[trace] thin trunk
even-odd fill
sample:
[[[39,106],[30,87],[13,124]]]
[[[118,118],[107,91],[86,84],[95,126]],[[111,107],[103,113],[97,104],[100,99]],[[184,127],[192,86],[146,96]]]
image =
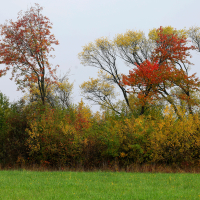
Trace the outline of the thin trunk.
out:
[[[189,113],[192,115],[194,114],[192,110],[192,107],[190,101],[190,95],[189,91],[187,92],[186,93],[186,94],[188,98],[187,102],[188,106]]]
[[[164,97],[172,106],[179,119],[183,120],[182,119],[182,118],[176,106],[170,96],[170,94],[168,97]]]
[[[145,111],[145,106],[142,106],[141,110],[140,115],[143,115]]]

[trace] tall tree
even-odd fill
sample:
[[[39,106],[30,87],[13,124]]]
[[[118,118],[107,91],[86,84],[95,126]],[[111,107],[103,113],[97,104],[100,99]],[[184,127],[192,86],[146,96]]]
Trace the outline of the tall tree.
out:
[[[3,38],[0,44],[0,63],[6,65],[5,68],[0,70],[0,75],[4,75],[8,69],[12,69],[12,76],[11,80],[15,75],[15,80],[18,86],[18,89],[24,90],[27,86],[31,87],[33,82],[37,84],[40,92],[40,97],[44,105],[47,89],[45,86],[56,82],[56,78],[55,74],[57,65],[53,70],[49,63],[48,59],[53,56],[49,54],[54,48],[50,46],[53,44],[58,45],[58,42],[50,31],[52,24],[49,19],[41,14],[43,8],[39,6],[40,5],[35,3],[36,7],[32,7],[27,11],[23,15],[21,10],[18,15],[18,19],[15,23],[11,20],[3,25],[0,26],[1,30],[1,35]]]
[[[162,97],[169,103],[171,104],[179,117],[180,117],[177,107],[173,98],[174,94],[170,94],[170,89],[177,87],[181,90],[181,93],[175,94],[177,99],[178,98],[187,102],[189,112],[193,115],[192,108],[192,104],[191,93],[195,90],[199,90],[200,83],[193,73],[192,77],[188,75],[188,67],[191,63],[187,59],[188,56],[190,56],[189,50],[196,48],[192,46],[187,46],[187,41],[184,35],[180,36],[174,31],[170,33],[164,31],[161,26],[156,32],[157,36],[155,40],[156,44],[155,48],[151,55],[150,60],[152,61],[147,60],[140,64],[140,65],[136,63],[137,68],[130,72],[128,76],[123,76],[123,83],[132,87],[134,93],[136,93],[136,89],[139,89],[138,96],[142,103],[142,107],[141,114],[143,114],[145,110],[145,105],[148,101],[154,97],[158,98]]]
[[[117,59],[121,58],[121,59],[125,61],[126,65],[135,65],[135,63],[141,63],[147,58],[151,52],[152,45],[151,47],[151,42],[147,41],[143,33],[141,32],[128,31],[123,35],[121,34],[117,35],[115,39],[111,41],[107,38],[103,38],[97,39],[94,43],[90,43],[83,47],[83,51],[79,54],[79,58],[82,64],[92,66],[97,68],[108,74],[108,78],[103,80],[110,85],[116,85],[119,90],[120,90],[124,100],[128,108],[131,109],[130,105],[127,91],[121,83],[122,79],[121,74],[117,65]],[[110,107],[111,103],[110,101],[102,101],[102,104],[108,103],[107,106]],[[87,91],[89,90],[84,90]]]
[[[176,95],[177,98],[181,99],[186,101],[190,114],[193,114],[192,107],[192,101],[191,94],[194,90],[198,90],[199,86],[199,81],[195,74],[189,77],[189,68],[192,64],[188,59],[188,57],[191,57],[190,50],[196,49],[195,46],[189,45],[187,39],[186,34],[179,35],[175,30],[171,33],[165,33],[161,26],[157,31],[158,38],[156,41],[156,46],[155,50],[152,55],[152,61],[158,61],[161,65],[165,65],[168,69],[169,67],[171,73],[168,77],[168,81],[170,84],[170,88],[174,87],[178,87],[181,91],[181,95]],[[176,111],[174,103],[168,93],[164,84],[159,86],[159,90],[163,97],[167,99],[173,106]]]
[[[178,115],[178,107],[177,100],[186,101],[188,109],[191,114],[193,113],[192,108],[195,102],[193,101],[192,96],[193,91],[199,90],[199,81],[195,74],[189,77],[189,67],[193,64],[189,62],[188,57],[190,57],[190,50],[195,49],[195,46],[189,46],[189,42],[187,39],[188,32],[185,30],[177,30],[169,26],[167,27],[161,27],[157,29],[154,29],[149,32],[149,38],[146,38],[144,33],[140,31],[130,31],[130,30],[123,34],[118,34],[113,40],[109,40],[106,38],[97,39],[94,43],[90,43],[83,47],[83,51],[78,55],[83,64],[98,68],[108,74],[108,78],[102,80],[102,81],[115,85],[120,89],[128,108],[132,111],[130,104],[130,93],[126,88],[127,85],[131,86],[133,90],[132,90],[138,97],[141,104],[141,113],[142,115],[151,104],[155,100],[163,99],[172,105]],[[91,96],[96,96],[101,102],[100,104],[106,103],[110,108],[110,102],[102,101],[106,98],[99,98],[98,94],[103,94],[101,89],[91,82],[87,82],[89,83],[82,88],[84,93],[86,93],[90,96],[90,100],[95,101]],[[117,65],[119,60],[124,61],[125,65],[134,69],[130,72],[128,76],[124,75],[122,76]],[[95,85],[92,91],[90,87]],[[175,91],[180,91],[176,93]]]

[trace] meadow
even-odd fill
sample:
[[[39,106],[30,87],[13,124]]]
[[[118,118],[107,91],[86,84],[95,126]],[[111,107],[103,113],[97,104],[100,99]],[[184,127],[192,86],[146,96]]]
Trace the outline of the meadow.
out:
[[[190,200],[200,199],[200,174],[176,173],[136,173],[114,172],[91,172],[53,171],[55,172],[47,171],[34,171],[18,170],[12,171],[6,170],[8,171],[0,171],[0,199],[4,200],[11,199],[13,200],[18,199],[32,199],[30,200],[37,199],[37,200],[44,199],[89,199],[106,199],[115,200],[120,199],[127,200],[129,199],[133,200],[163,199],[168,199],[172,200],[179,199],[185,199]]]

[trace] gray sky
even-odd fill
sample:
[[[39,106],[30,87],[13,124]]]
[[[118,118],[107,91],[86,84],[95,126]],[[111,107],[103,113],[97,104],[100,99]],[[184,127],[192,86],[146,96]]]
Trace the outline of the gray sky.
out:
[[[17,20],[18,12],[21,10],[25,11],[36,3],[43,7],[42,14],[48,17],[53,24],[53,28],[51,31],[59,42],[61,44],[55,47],[55,52],[51,53],[57,56],[50,62],[54,65],[60,65],[57,72],[57,75],[66,73],[70,68],[71,70],[69,78],[70,82],[74,82],[73,99],[75,104],[81,100],[79,85],[91,77],[96,77],[97,71],[95,68],[82,66],[77,56],[82,50],[82,46],[91,42],[100,37],[105,36],[109,37],[111,40],[117,33],[124,33],[128,30],[142,30],[147,35],[150,29],[169,25],[179,29],[186,27],[187,28],[194,26],[200,26],[200,0],[114,0],[33,0],[1,0],[2,2],[0,8],[0,24],[4,24],[6,20],[12,19],[13,21]],[[0,78],[0,91],[9,97],[10,101],[18,100],[23,95],[20,91],[16,91],[17,87],[14,82],[9,79],[11,76],[9,72],[6,76]],[[200,54],[193,53],[193,58],[190,60],[195,64],[192,68],[191,73],[197,72],[197,75],[200,76],[200,66],[198,66],[200,59]],[[127,69],[124,65],[119,67],[121,73],[125,73]],[[93,111],[97,109],[97,107],[93,107]],[[5,66],[0,66],[1,68]]]

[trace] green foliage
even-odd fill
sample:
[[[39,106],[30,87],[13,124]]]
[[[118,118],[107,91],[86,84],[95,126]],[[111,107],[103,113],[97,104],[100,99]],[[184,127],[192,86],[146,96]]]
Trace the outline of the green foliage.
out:
[[[10,109],[9,106],[9,101],[7,97],[1,93],[0,94],[0,150],[1,148],[0,155],[0,163],[1,163],[4,156],[5,150],[5,144],[4,142],[6,138],[6,134],[8,130],[7,118],[9,114]]]
[[[53,109],[47,105],[44,107],[41,105],[40,109],[28,116],[29,126],[30,127],[25,130],[29,137],[26,142],[26,144],[29,149],[29,163],[38,163],[46,165],[56,166],[60,165],[69,164],[70,162],[70,158],[76,156],[76,140],[78,140],[78,136],[76,134],[76,128],[69,124],[69,123],[63,114],[61,110],[57,109]]]
[[[3,164],[12,164],[10,165],[17,164],[25,164],[27,157],[27,151],[28,151],[26,147],[25,142],[27,138],[27,135],[25,131],[28,125],[25,113],[23,110],[24,103],[25,102],[21,101],[20,102],[12,104],[8,107],[7,106],[7,110],[4,110],[4,114],[6,122],[6,132],[5,129],[1,132],[0,143],[1,153],[0,158],[0,162]]]
[[[8,107],[9,111],[6,115],[7,129],[4,129],[4,135],[1,134],[0,146],[1,150],[1,161],[4,165],[9,164],[25,165],[40,164],[45,167],[54,167],[67,166],[71,167],[79,165],[83,166],[88,169],[103,166],[106,162],[109,167],[117,165],[124,167],[135,163],[142,164],[154,162],[154,163],[175,164],[181,167],[184,163],[199,166],[200,160],[200,131],[200,118],[197,112],[195,115],[188,114],[182,109],[179,110],[183,120],[177,118],[172,108],[164,105],[149,109],[145,115],[141,116],[118,114],[116,112],[108,110],[101,113],[98,112],[93,114],[88,106],[81,101],[78,105],[74,105],[68,108],[64,109],[60,107],[52,108],[49,104],[44,105],[40,102],[26,105],[21,101]]]
[[[0,92],[0,131],[2,136],[3,132],[4,134],[7,129],[8,128],[6,123],[6,119],[9,113],[9,99],[4,95]]]
[[[83,52],[79,54],[83,64],[94,66],[100,69],[97,80],[92,78],[80,86],[85,97],[101,106],[102,112],[93,113],[90,108],[82,100],[77,105],[71,103],[70,98],[73,86],[65,76],[57,80],[55,84],[43,81],[45,92],[41,101],[41,89],[34,81],[30,82],[28,94],[23,99],[16,103],[10,103],[7,97],[0,93],[0,162],[3,166],[26,165],[38,164],[44,167],[74,167],[81,166],[87,169],[100,168],[106,165],[111,168],[115,166],[125,167],[135,164],[161,163],[180,166],[189,165],[200,167],[200,136],[199,87],[200,81],[193,75],[188,77],[186,65],[185,71],[175,68],[177,58],[173,56],[173,48],[179,54],[175,44],[177,40],[180,48],[183,41],[186,45],[186,37],[191,37],[197,46],[199,42],[199,28],[192,29],[188,32],[181,30],[177,31],[171,27],[150,30],[149,39],[145,39],[144,32],[128,31],[124,34],[119,34],[112,42],[106,38],[101,38],[83,48]],[[123,83],[123,75],[119,74],[116,64],[116,58],[122,58],[127,65],[137,66],[140,77],[130,76]],[[160,76],[157,80],[158,73],[154,70],[158,67],[157,59],[164,56],[164,66],[169,66],[168,58],[174,59],[172,68],[160,68],[159,73],[165,74],[162,69],[168,69],[171,74],[165,82]],[[117,95],[115,88],[122,92],[123,100],[114,100]],[[179,61],[187,63],[185,59],[188,55],[184,50]],[[170,53],[165,47],[166,38],[172,48]],[[151,63],[147,60],[152,57]],[[183,48],[188,51],[188,46]],[[129,88],[125,88],[126,83]]]

